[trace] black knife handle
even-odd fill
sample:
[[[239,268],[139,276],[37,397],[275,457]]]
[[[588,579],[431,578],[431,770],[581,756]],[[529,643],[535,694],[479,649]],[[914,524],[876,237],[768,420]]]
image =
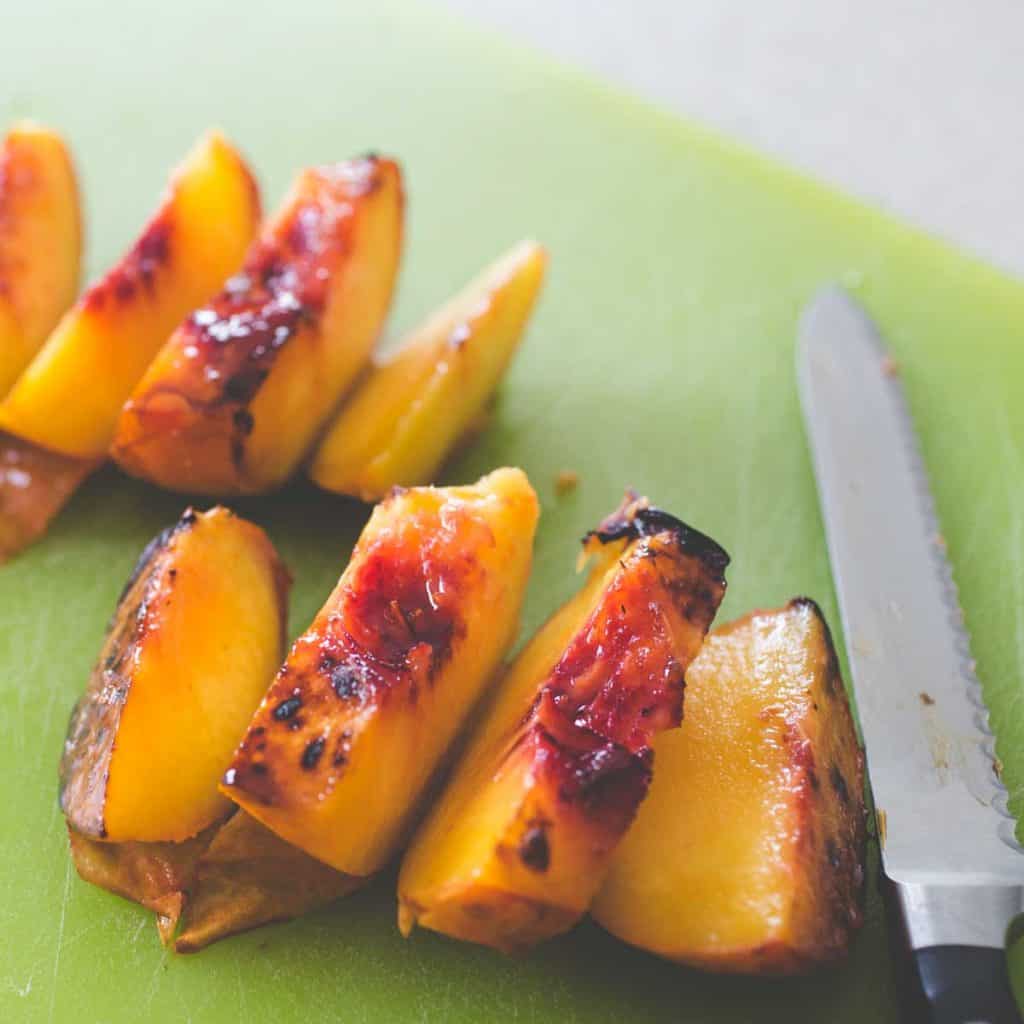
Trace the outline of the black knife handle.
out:
[[[883,880],[887,908],[905,938],[899,973],[906,1020],[926,1024],[1022,1024],[1022,1017],[1011,988],[1005,948],[1008,937],[1014,945],[1024,921],[1024,886],[1013,884],[982,884],[960,885],[895,883]]]
[[[913,951],[913,961],[925,1007],[923,1020],[931,1024],[1021,1024],[1021,1017],[1011,988],[1005,951],[997,948],[969,946],[945,945],[928,947]]]

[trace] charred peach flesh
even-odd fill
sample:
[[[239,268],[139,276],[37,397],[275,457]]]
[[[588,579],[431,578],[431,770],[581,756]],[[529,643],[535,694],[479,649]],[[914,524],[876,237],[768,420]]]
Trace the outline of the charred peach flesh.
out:
[[[775,611],[756,612],[714,631],[688,674],[685,720],[680,730],[660,736],[655,744],[657,774],[649,797],[618,851],[592,912],[599,922],[622,939],[676,961],[716,970],[760,973],[804,970],[842,956],[861,921],[864,845],[863,761],[827,626],[814,602],[800,598]]]
[[[376,507],[340,580],[309,629],[298,639],[260,707],[224,779],[223,791],[283,838],[345,873],[365,876],[381,868],[400,844],[430,777],[516,634],[520,606],[529,571],[538,504],[527,478],[520,470],[502,469],[471,486],[401,490]]]
[[[251,248],[242,269],[210,303],[193,312],[166,343],[124,406],[113,447],[114,458],[129,472],[166,488],[219,495],[258,492],[278,487],[291,475],[366,362],[389,307],[400,255],[403,201],[400,171],[393,161],[373,157],[302,171],[282,207]]]
[[[259,223],[260,207],[256,184],[241,156],[220,136],[213,133],[200,142],[174,174],[159,209],[126,255],[101,279],[89,287],[53,331],[0,407],[0,428],[63,454],[86,458],[105,457],[122,405],[162,344],[186,313],[210,297],[239,265]]]
[[[723,597],[726,554],[712,540],[632,496],[586,542],[597,561],[584,588],[541,629],[513,665],[440,800],[418,832],[404,859],[399,880],[399,925],[406,935],[417,924],[456,937],[512,952],[569,929],[588,908],[620,840],[647,791],[652,772],[651,743],[655,734],[680,723],[685,674]]]

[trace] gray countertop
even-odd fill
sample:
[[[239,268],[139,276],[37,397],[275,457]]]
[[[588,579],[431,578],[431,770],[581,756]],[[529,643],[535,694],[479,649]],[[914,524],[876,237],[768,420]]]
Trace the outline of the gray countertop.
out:
[[[604,3],[591,0],[436,0],[476,21],[598,74],[683,115],[697,119],[958,244],[1024,277],[1024,4],[1017,0],[859,0],[636,0]]]

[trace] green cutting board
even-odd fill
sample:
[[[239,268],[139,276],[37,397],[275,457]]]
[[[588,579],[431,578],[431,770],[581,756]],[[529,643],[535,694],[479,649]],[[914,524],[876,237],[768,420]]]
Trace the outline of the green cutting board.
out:
[[[181,0],[155,7],[109,0],[93,9],[47,2],[7,5],[0,35],[0,122],[28,114],[64,129],[76,150],[88,207],[89,271],[96,274],[124,248],[152,206],[168,171],[205,127],[218,124],[252,156],[271,207],[298,167],[376,149],[403,159],[410,198],[407,249],[394,327],[407,327],[512,241],[532,234],[552,250],[551,278],[530,335],[506,382],[492,427],[447,475],[465,481],[503,462],[523,465],[541,494],[543,512],[524,626],[530,632],[573,590],[576,541],[632,485],[719,539],[733,555],[724,617],[810,593],[836,622],[835,604],[793,380],[793,334],[799,308],[822,282],[843,281],[875,312],[903,369],[1018,812],[1024,783],[1024,401],[1024,286],[938,243],[695,128],[425,9],[402,2],[253,4]],[[56,767],[68,713],[87,676],[120,585],[144,541],[179,512],[183,501],[103,471],[77,495],[45,541],[0,572],[0,1021],[405,1022],[889,1021],[894,1019],[889,947],[873,895],[870,919],[847,965],[802,981],[720,979],[681,969],[621,946],[590,924],[515,961],[426,933],[398,937],[391,877],[327,912],[224,942],[191,959],[162,952],[149,914],[78,880],[71,867],[56,798]],[[308,622],[343,566],[366,510],[299,485],[284,495],[240,506],[267,528],[297,575],[290,622],[294,634]],[[552,480],[563,467],[580,473],[578,491],[556,498]]]

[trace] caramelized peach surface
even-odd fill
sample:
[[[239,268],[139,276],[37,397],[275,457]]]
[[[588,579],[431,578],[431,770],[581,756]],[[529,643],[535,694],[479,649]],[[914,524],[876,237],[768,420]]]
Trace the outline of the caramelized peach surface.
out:
[[[864,858],[863,761],[827,626],[815,604],[799,598],[779,610],[754,613],[714,631],[688,673],[685,720],[680,730],[661,735],[655,743],[657,772],[648,799],[614,857],[611,870],[592,910],[599,923],[626,941],[678,961],[712,969],[758,973],[802,970],[841,957],[860,924]]]
[[[535,243],[523,242],[497,261],[407,338],[396,352],[379,360],[343,407],[313,457],[309,475],[320,487],[371,501],[380,499],[391,487],[430,483],[454,448],[481,415],[522,337],[543,280],[547,259],[545,251]]]
[[[82,243],[82,226],[76,174],[68,148],[59,135],[39,125],[21,121],[11,129],[0,144],[0,397],[4,396],[66,310],[72,305],[78,288]]]
[[[392,160],[369,158],[302,171],[281,209],[251,248],[241,270],[216,298],[191,314],[165,345],[125,405],[112,453],[125,470],[168,488],[219,495],[260,491],[279,486],[293,471],[366,361],[390,304],[401,248],[403,202],[400,170]]]
[[[539,504],[523,472],[502,468],[471,486],[400,490],[376,507],[338,584],[308,630],[297,641],[258,710],[223,782],[224,792],[285,839],[344,872],[363,876],[379,869],[397,849],[431,775],[515,636],[530,561]]]
[[[71,716],[60,772],[60,804],[72,829],[87,837],[112,841],[164,842],[188,839],[230,812],[230,805],[217,791],[217,781],[281,658],[288,576],[264,532],[227,510],[218,507],[201,515],[190,510],[147,548],[126,585],[86,691]]]
[[[107,454],[121,407],[155,354],[186,313],[210,297],[239,265],[257,227],[260,213],[258,189],[243,159],[220,135],[211,134],[199,143],[173,175],[160,207],[126,254],[106,275],[89,287],[54,330],[0,407],[0,428],[63,454],[85,458],[101,458]]]
[[[541,629],[511,667],[443,795],[418,832],[404,859],[399,880],[399,924],[406,934],[415,924],[507,951],[520,950],[569,928],[587,909],[615,850],[648,789],[652,767],[650,746],[656,733],[679,724],[685,674],[723,597],[726,554],[713,541],[631,495],[586,541],[586,551],[598,559],[584,588]]]

